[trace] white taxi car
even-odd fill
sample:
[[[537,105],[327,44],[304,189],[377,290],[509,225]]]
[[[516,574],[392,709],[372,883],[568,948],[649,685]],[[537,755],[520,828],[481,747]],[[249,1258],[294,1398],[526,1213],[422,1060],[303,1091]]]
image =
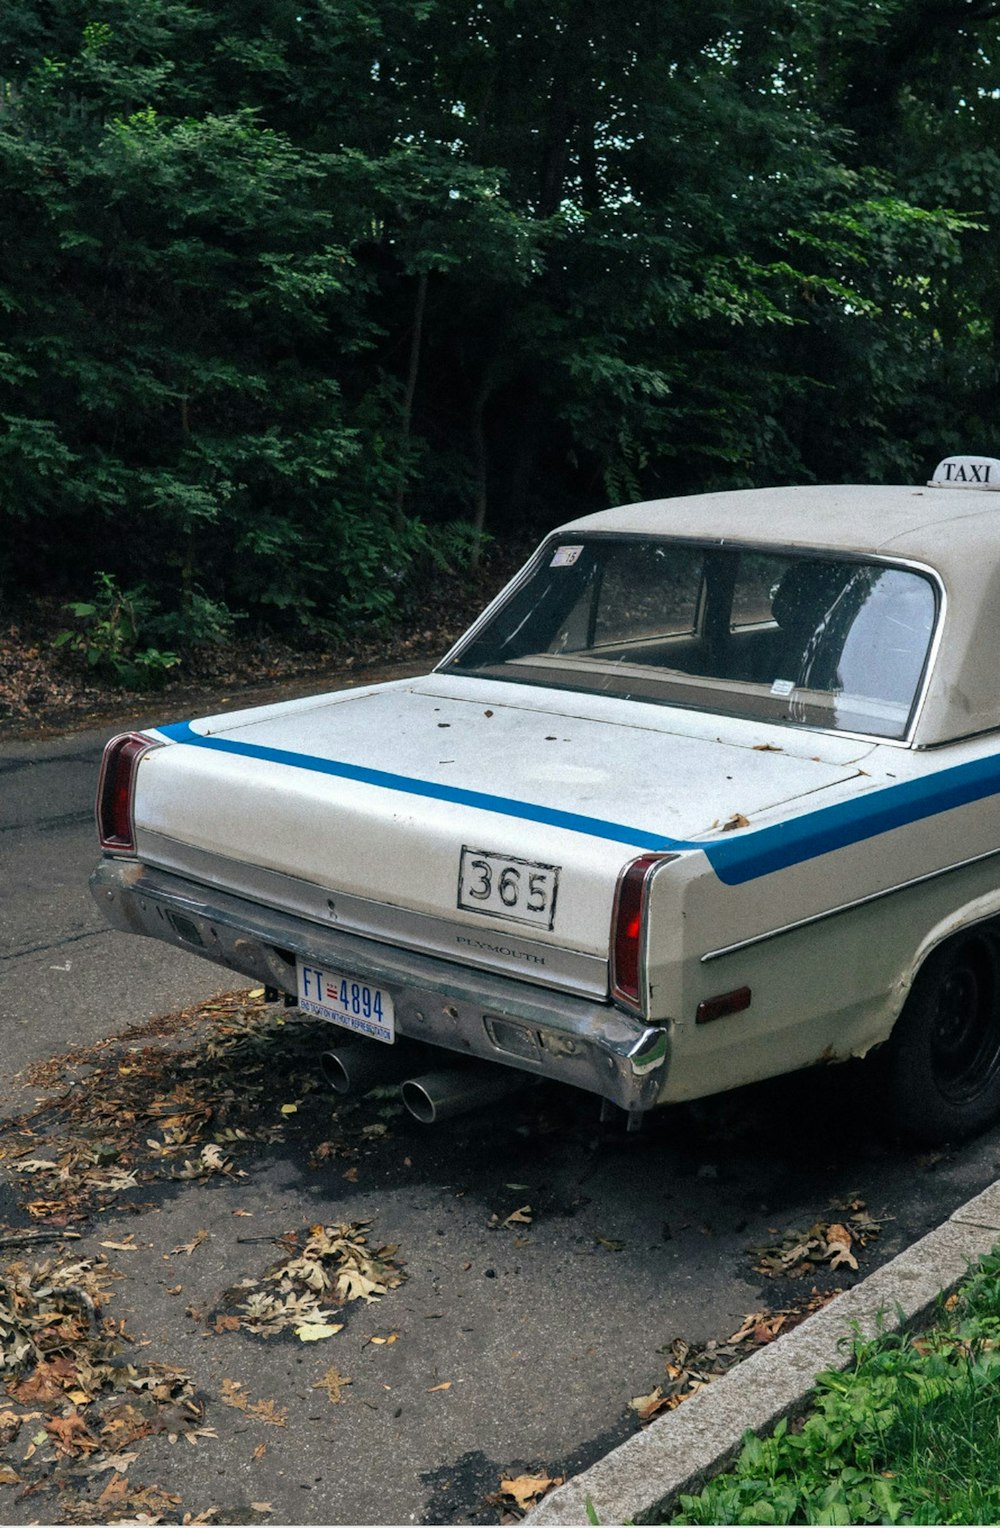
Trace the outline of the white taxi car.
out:
[[[406,1041],[418,1038],[452,1055],[452,1096],[473,1100],[484,1076],[558,1078],[637,1114],[789,1071],[878,1051],[886,1102],[901,1128],[924,1139],[959,1138],[1000,1116],[1000,460],[954,456],[923,486],[796,487],[711,494],[631,505],[580,519],[557,530],[431,674],[127,734],[108,743],[97,796],[102,860],[91,881],[97,902],[115,927],[169,941],[293,996],[301,1008],[357,1033],[365,1080],[406,1073]]]

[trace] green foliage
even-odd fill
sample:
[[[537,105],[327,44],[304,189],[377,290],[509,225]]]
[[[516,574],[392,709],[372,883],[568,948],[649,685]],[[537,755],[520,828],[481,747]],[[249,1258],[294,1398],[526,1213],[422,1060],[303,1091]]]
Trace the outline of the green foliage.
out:
[[[675,1523],[996,1523],[1000,1515],[1000,1256],[996,1252],[982,1263],[963,1288],[956,1308],[940,1312],[939,1324],[922,1336],[900,1333],[854,1342],[854,1365],[848,1372],[819,1375],[814,1407],[798,1432],[782,1421],[765,1440],[748,1434],[735,1469],[715,1479],[698,1497],[682,1497]]]
[[[180,660],[176,654],[150,646],[141,646],[154,606],[147,590],[141,586],[128,590],[121,590],[112,574],[98,572],[93,600],[72,602],[65,607],[82,623],[77,629],[61,631],[52,644],[76,653],[97,673],[114,683],[137,689],[155,688]]]
[[[1000,17],[959,0],[771,0],[697,8],[678,0],[469,4],[464,0],[265,0],[251,8],[231,0],[9,0],[0,13],[0,212],[18,236],[0,248],[0,584],[71,592],[99,568],[127,583],[139,566],[178,646],[205,626],[195,595],[256,620],[315,631],[397,619],[435,556],[474,562],[481,531],[536,530],[614,500],[780,481],[918,479],[948,449],[991,449],[999,360],[991,224],[1000,206]],[[453,521],[474,528],[441,540]]]

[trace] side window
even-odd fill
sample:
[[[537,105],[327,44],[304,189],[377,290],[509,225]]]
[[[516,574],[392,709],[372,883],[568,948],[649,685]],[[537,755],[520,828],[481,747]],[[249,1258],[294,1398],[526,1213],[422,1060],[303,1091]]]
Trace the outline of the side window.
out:
[[[644,543],[629,543],[616,547],[605,563],[600,587],[593,638],[594,646],[695,633],[697,623],[703,553],[700,549]]]
[[[744,552],[741,557],[733,594],[731,624],[733,630],[772,621],[771,596],[788,566],[786,558]]]

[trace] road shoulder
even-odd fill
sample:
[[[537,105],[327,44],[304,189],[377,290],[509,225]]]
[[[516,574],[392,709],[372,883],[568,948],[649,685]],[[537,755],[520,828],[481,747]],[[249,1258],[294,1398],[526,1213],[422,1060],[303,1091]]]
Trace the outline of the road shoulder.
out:
[[[717,1381],[549,1495],[524,1521],[533,1524],[580,1524],[595,1520],[603,1524],[662,1522],[682,1494],[693,1494],[737,1457],[745,1431],[765,1434],[783,1417],[801,1412],[806,1407],[819,1371],[845,1369],[851,1361],[851,1338],[918,1324],[940,1296],[959,1284],[973,1262],[990,1251],[1000,1237],[1000,1182],[972,1198],[941,1225],[769,1347],[760,1350]]]

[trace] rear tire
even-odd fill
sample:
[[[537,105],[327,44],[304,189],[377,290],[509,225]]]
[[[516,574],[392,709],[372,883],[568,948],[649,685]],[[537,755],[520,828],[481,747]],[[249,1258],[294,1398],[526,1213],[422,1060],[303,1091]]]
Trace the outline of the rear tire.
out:
[[[1000,961],[996,934],[975,928],[951,939],[931,953],[920,970],[890,1038],[880,1054],[882,1073],[894,1122],[909,1138],[933,1145],[974,1135],[1000,1118]]]

